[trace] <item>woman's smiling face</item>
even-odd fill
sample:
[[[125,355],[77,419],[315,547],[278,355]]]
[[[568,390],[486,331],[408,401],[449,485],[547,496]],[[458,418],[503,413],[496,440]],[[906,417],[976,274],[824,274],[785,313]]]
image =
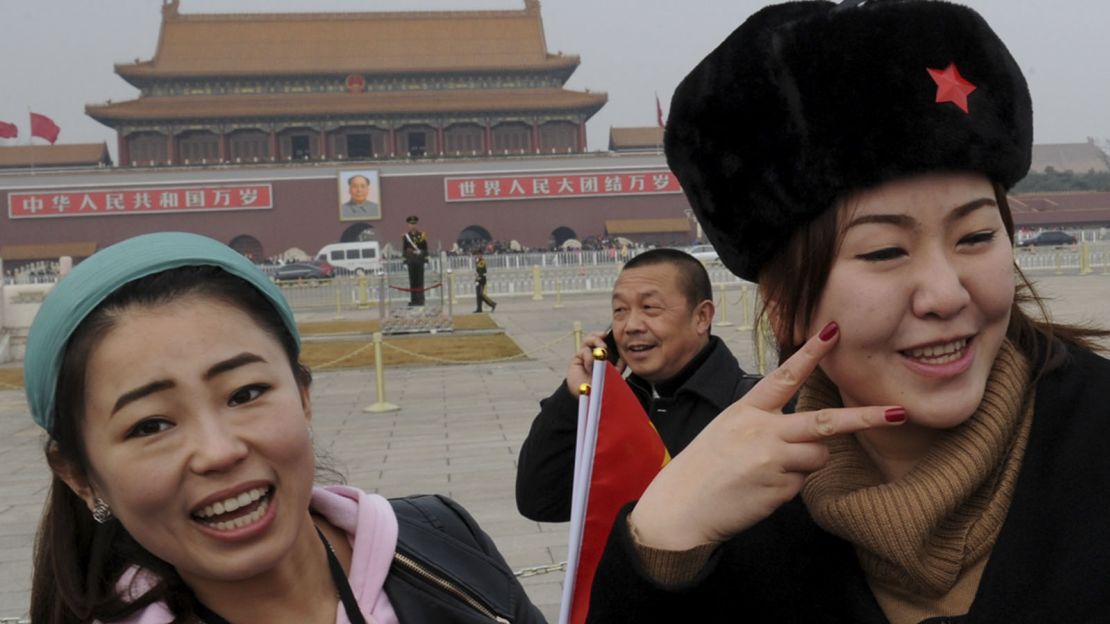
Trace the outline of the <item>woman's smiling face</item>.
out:
[[[192,295],[154,306],[132,306],[119,313],[111,330],[94,345],[87,363],[83,435],[89,462],[89,483],[133,537],[148,551],[174,566],[189,585],[248,579],[273,569],[286,559],[297,539],[315,539],[307,513],[314,473],[314,454],[307,426],[310,416],[307,389],[299,386],[281,344],[240,308],[211,297]]]
[[[983,176],[951,173],[924,175],[890,182],[857,195],[839,207],[838,222],[842,238],[808,334],[815,333],[831,320],[841,326],[839,344],[820,366],[839,389],[844,405],[900,405],[906,408],[909,423],[932,429],[946,429],[960,424],[972,414],[981,402],[987,379],[1006,332],[1015,291],[1012,250],[991,183]]]

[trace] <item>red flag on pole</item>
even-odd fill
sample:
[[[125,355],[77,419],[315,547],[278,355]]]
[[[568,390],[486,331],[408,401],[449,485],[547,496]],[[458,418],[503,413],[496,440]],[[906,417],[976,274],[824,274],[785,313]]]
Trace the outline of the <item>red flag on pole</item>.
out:
[[[50,117],[32,112],[30,115],[32,136],[42,138],[48,141],[49,143],[54,144],[58,136],[60,129]]]
[[[605,365],[603,384],[595,383],[590,398],[592,403],[599,394],[600,405],[582,536],[574,575],[573,598],[568,621],[574,624],[585,623],[592,581],[620,507],[639,498],[656,475],[670,459],[669,453],[641,405],[616,368],[607,362],[596,361],[595,366]]]
[[[655,96],[657,111],[657,123],[659,128],[664,128],[664,121],[663,112],[659,98],[657,93]]]
[[[0,121],[0,138],[18,138],[18,130],[15,124]]]

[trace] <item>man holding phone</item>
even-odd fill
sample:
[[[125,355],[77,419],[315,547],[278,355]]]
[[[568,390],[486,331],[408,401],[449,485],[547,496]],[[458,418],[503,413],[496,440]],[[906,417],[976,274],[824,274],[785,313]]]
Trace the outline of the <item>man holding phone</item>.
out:
[[[614,285],[612,296],[612,332],[595,332],[585,337],[581,348],[569,362],[566,379],[551,396],[541,401],[541,410],[520,450],[516,483],[516,497],[519,513],[535,521],[557,522],[569,520],[576,436],[579,386],[591,380],[593,347],[616,346],[617,367],[629,372],[625,379],[645,409],[672,457],[681,451],[715,417],[752,387],[758,378],[746,375],[723,341],[710,332],[715,309],[709,277],[702,263],[685,252],[673,249],[654,249],[637,256],[625,265]]]

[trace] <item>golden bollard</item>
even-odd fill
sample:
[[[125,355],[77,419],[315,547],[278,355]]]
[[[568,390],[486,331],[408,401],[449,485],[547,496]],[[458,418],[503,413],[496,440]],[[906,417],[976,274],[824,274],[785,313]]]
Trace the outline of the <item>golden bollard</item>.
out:
[[[398,411],[400,406],[386,402],[385,397],[384,366],[382,355],[382,332],[374,332],[373,337],[375,361],[376,388],[377,392],[377,401],[373,404],[365,408],[364,412],[378,413],[383,412]]]
[[[753,329],[751,318],[751,307],[749,301],[749,289],[747,284],[742,284],[739,306],[741,310],[742,318],[741,325],[736,329],[739,331],[749,331]]]
[[[532,269],[533,283],[533,292],[532,301],[539,301],[543,300],[541,285],[541,275],[539,265],[533,265]]]
[[[1085,240],[1080,243],[1080,274],[1084,275],[1092,273],[1090,258],[1090,252],[1089,243]]]
[[[564,307],[564,306],[561,300],[561,287],[562,279],[561,277],[556,280],[556,299],[552,309],[560,309]]]
[[[388,318],[387,300],[386,275],[385,271],[378,271],[378,298],[379,320],[383,322]]]
[[[369,306],[369,301],[368,280],[364,272],[363,274],[358,275],[357,281],[358,299],[358,308],[365,308]]]
[[[720,312],[720,321],[715,321],[715,325],[719,327],[728,327],[734,325],[727,320],[727,311],[728,307],[725,287],[722,283],[719,290]]]
[[[582,341],[582,325],[581,321],[574,321],[573,326],[574,337],[575,343],[575,354],[581,349]]]

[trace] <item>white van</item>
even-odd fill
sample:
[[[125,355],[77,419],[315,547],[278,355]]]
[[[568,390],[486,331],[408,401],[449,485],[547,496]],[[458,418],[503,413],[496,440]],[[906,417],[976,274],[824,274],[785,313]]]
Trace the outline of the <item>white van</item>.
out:
[[[337,243],[329,244],[320,249],[316,256],[316,260],[325,261],[334,267],[358,274],[373,273],[381,269],[380,248],[378,241],[357,241],[359,242]]]

